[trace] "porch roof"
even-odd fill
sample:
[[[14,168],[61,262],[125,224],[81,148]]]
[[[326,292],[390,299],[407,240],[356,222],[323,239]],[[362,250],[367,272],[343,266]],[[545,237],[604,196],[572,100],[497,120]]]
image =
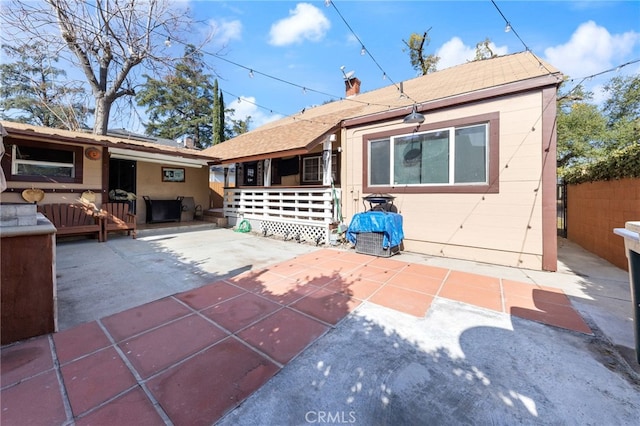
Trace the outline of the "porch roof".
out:
[[[562,80],[562,75],[556,68],[544,62],[529,51],[484,60],[470,62],[402,82],[404,97],[399,91],[399,85],[393,85],[304,110],[296,114],[271,123],[204,150],[207,154],[219,158],[221,163],[238,162],[266,158],[282,157],[307,152],[323,141],[325,137],[344,127],[368,124],[380,121],[399,119],[410,113],[413,106],[420,112],[437,108],[448,107],[473,100],[486,99],[511,93],[559,84]]]
[[[49,142],[82,144],[87,145],[102,146],[114,149],[136,152],[136,156],[143,160],[147,155],[150,159],[160,155],[194,160],[198,160],[204,165],[219,160],[209,153],[192,149],[168,146],[152,142],[143,141],[131,138],[99,135],[89,133],[37,126],[21,123],[5,121],[0,121],[0,128],[4,129],[3,136]]]

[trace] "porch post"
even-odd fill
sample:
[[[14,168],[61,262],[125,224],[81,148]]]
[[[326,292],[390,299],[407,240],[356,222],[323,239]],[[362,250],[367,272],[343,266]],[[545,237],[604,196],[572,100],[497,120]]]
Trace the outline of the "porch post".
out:
[[[265,159],[264,162],[264,167],[263,174],[264,178],[263,180],[263,184],[266,188],[271,186],[271,159]]]
[[[331,184],[332,157],[332,143],[330,137],[327,137],[323,143],[323,153],[322,157],[323,165],[323,185],[327,186]]]

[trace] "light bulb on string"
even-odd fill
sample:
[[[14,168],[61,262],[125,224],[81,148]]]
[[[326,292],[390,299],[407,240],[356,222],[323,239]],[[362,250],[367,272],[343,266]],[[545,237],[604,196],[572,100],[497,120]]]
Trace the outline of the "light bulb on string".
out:
[[[252,78],[254,77],[254,73],[253,70],[250,70],[249,73],[249,77]]]
[[[360,53],[363,57],[366,54],[366,50],[364,46],[362,46]]]
[[[508,22],[507,21],[504,31],[508,33],[509,32],[510,32],[512,28],[511,27],[510,23]]]

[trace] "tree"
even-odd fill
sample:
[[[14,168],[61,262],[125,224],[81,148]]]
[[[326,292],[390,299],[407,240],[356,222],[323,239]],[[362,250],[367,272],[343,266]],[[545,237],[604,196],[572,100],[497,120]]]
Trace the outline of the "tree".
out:
[[[606,120],[595,105],[590,103],[593,97],[593,93],[585,90],[583,86],[579,85],[567,93],[560,92],[557,103],[557,164],[562,175],[564,169],[575,164],[587,162],[598,156],[598,150],[606,129]]]
[[[145,126],[147,134],[172,139],[185,135],[191,135],[197,148],[209,147],[213,141],[213,117],[211,106],[214,102],[214,86],[211,81],[212,77],[204,73],[205,66],[202,56],[193,45],[186,45],[183,59],[176,65],[173,73],[160,80],[146,76],[146,82],[136,96],[138,106],[145,106],[149,121]]]
[[[213,94],[214,92],[213,115],[213,146],[226,140],[225,131],[225,111],[224,104],[223,95],[219,88],[217,78],[214,83]]]
[[[408,41],[403,40],[409,51],[411,65],[416,71],[421,72],[422,75],[426,75],[437,70],[437,64],[440,59],[437,55],[431,54],[426,55],[424,52],[426,47],[430,44],[430,39],[427,33],[432,29],[430,28],[421,35],[416,33],[411,34]]]
[[[559,112],[557,126],[557,145],[558,167],[562,169],[575,164],[588,161],[599,156],[599,149],[602,145],[602,141],[605,136],[606,128],[606,119],[600,112],[596,106],[585,102],[576,102],[571,105],[568,112]]]
[[[640,77],[639,76],[614,77],[604,86],[608,96],[600,108],[592,103],[593,94],[584,90],[583,86],[578,86],[568,93],[562,94],[558,97],[557,136],[558,168],[561,175],[565,174],[572,166],[596,162],[640,141]]]
[[[495,58],[494,57],[499,56],[494,53],[490,46],[491,42],[489,38],[486,38],[485,40],[476,44],[476,48],[475,55],[473,61]]]
[[[49,52],[44,44],[36,41],[35,43],[16,47],[6,45],[2,47],[6,55],[18,59],[14,62],[0,65],[0,107],[3,119],[9,117],[15,121],[47,127],[74,130],[86,127],[86,120],[90,111],[85,105],[85,92],[81,85],[66,81],[63,86],[66,75],[65,71],[55,66],[58,61],[58,56]],[[7,115],[8,110],[13,113]]]
[[[613,78],[604,86],[604,90],[608,93],[608,98],[604,103],[602,108],[603,112],[607,117],[607,125],[609,132],[604,148],[607,153],[630,145],[634,143],[640,143],[640,76],[636,75],[629,76],[617,76]]]
[[[227,139],[230,139],[244,133],[248,132],[249,128],[252,118],[251,116],[247,116],[245,120],[239,119],[230,119],[230,126],[227,127],[226,131]],[[230,108],[225,110],[228,115],[232,115],[236,111]]]
[[[97,0],[89,2],[82,0],[44,0],[45,8],[42,3],[28,0],[14,0],[2,3],[3,32],[17,38],[41,41],[60,51],[65,48],[71,54],[69,58],[81,70],[91,90],[95,103],[95,116],[94,133],[106,134],[112,107],[118,99],[134,95],[135,69],[140,66],[151,69],[167,63],[170,59],[166,54],[165,41],[182,39],[178,29],[191,27],[191,21],[185,11],[172,10],[170,0]],[[54,27],[60,33],[54,36]]]

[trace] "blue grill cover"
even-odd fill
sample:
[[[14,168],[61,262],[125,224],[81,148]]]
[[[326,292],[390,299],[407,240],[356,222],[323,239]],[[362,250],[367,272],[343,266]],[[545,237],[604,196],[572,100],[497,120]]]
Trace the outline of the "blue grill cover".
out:
[[[380,232],[383,233],[383,248],[395,247],[401,243],[404,237],[402,216],[400,214],[381,211],[371,211],[363,213],[358,213],[354,215],[347,230],[346,236],[347,240],[354,244],[356,243],[358,233]]]

